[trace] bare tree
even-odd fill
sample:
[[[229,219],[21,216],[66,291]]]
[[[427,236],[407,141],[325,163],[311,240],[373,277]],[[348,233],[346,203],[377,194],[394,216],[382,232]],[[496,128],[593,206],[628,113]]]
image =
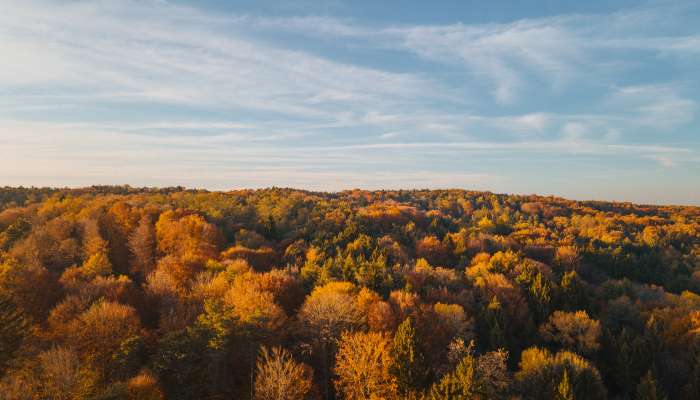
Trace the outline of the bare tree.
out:
[[[257,400],[290,400],[305,399],[309,393],[312,386],[310,369],[304,365],[296,362],[290,353],[284,349],[279,347],[275,347],[270,350],[266,347],[262,347],[260,356],[257,362],[257,373],[255,381],[255,394],[254,398]]]

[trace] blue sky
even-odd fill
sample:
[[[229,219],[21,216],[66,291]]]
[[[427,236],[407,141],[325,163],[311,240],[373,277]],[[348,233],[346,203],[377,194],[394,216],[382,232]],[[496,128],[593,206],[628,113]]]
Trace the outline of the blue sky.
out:
[[[286,186],[317,190],[397,188],[464,188],[499,192],[552,194],[577,199],[603,199],[655,203],[700,204],[700,6],[697,2],[463,1],[444,2],[374,1],[128,1],[119,0],[69,1],[0,0],[0,185],[81,186],[94,184],[177,185],[215,189]]]

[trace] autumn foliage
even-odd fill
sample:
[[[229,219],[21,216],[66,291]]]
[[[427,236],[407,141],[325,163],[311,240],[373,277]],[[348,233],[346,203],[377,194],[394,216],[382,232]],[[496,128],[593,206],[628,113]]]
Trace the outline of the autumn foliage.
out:
[[[160,400],[169,399],[327,399],[700,399],[700,210],[696,207],[652,206],[451,190],[311,192],[279,188],[223,192],[103,186],[80,189],[0,188],[0,399],[91,399]]]

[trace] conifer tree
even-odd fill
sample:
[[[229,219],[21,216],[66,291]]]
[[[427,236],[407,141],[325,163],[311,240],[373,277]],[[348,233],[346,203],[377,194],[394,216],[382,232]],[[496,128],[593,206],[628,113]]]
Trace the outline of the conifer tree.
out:
[[[561,380],[557,388],[557,400],[575,400],[569,377],[568,369],[564,369],[563,375]]]
[[[391,350],[393,362],[390,372],[396,377],[399,391],[404,394],[408,393],[413,390],[419,389],[425,377],[424,363],[425,363],[423,355],[420,350],[415,328],[412,320],[409,316],[404,322],[400,324],[395,334]]]
[[[30,325],[27,319],[24,315],[9,298],[0,295],[0,376],[4,370],[20,348],[22,342],[28,333]]]
[[[666,397],[662,390],[658,386],[655,376],[651,369],[641,378],[641,379],[637,386],[636,393],[636,400],[665,400]]]

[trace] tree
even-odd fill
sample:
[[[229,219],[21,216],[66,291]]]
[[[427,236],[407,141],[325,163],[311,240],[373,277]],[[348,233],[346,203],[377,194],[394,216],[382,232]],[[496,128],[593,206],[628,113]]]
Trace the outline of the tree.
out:
[[[563,378],[564,370],[568,373],[572,388],[572,392],[575,398],[597,400],[607,398],[607,394],[598,370],[588,361],[574,353],[563,351],[553,354],[545,349],[533,347],[522,352],[520,364],[520,370],[515,374],[521,391],[526,399],[548,399],[555,398],[559,390],[559,384]]]
[[[478,380],[477,391],[483,399],[496,400],[510,398],[510,394],[512,385],[512,378],[507,366],[508,358],[508,352],[502,348],[497,350],[488,352],[477,357],[476,361],[476,371]]]
[[[153,371],[162,383],[167,399],[172,400],[184,400],[204,398],[209,397],[210,380],[211,376],[209,354],[207,347],[207,343],[210,338],[206,331],[193,327],[166,334],[159,342],[151,361]]]
[[[155,266],[155,249],[156,243],[155,234],[155,230],[150,216],[146,214],[140,219],[138,227],[134,231],[129,238],[128,244],[132,257],[132,266],[131,271],[143,281],[153,270]]]
[[[338,352],[336,358],[336,366],[335,370],[337,377],[335,384],[337,390],[348,400],[363,400],[392,398],[396,394],[397,386],[395,377],[389,372],[393,363],[391,358],[389,341],[384,334],[375,332],[364,333],[360,332],[346,332],[341,337]]]
[[[637,386],[636,391],[636,400],[661,400],[666,399],[666,397],[662,390],[658,387],[657,382],[652,370],[649,370],[641,379]]]
[[[453,372],[447,374],[437,383],[432,386],[428,395],[428,400],[462,400],[481,399],[495,400],[508,398],[511,381],[507,369],[507,352],[500,350],[487,353],[477,357],[474,353],[474,341],[465,349],[463,357]]]
[[[411,318],[409,317],[400,324],[395,334],[391,349],[392,365],[390,371],[396,379],[398,389],[401,394],[405,394],[420,389],[426,377],[425,361],[419,345],[417,334]]]
[[[16,307],[9,298],[0,294],[0,376],[19,350],[23,340],[29,335],[30,324],[23,312]]]
[[[147,370],[142,370],[140,373],[129,380],[127,386],[128,400],[164,400],[165,397],[155,377]]]
[[[267,338],[279,329],[284,323],[286,319],[285,313],[274,301],[274,297],[271,292],[260,289],[254,274],[249,272],[235,278],[232,288],[224,295],[225,313],[236,320],[237,334],[242,337],[248,349],[249,389],[252,396],[255,356],[258,346]]]
[[[87,310],[74,319],[70,325],[67,341],[77,350],[82,357],[95,363],[95,365],[108,370],[114,367],[113,355],[119,351],[123,342],[139,334],[141,327],[139,318],[136,312],[132,307],[108,301],[100,301],[95,303]]]
[[[564,273],[561,279],[558,294],[558,303],[563,310],[570,311],[585,309],[589,306],[589,295],[586,286],[586,282],[580,278],[576,271],[570,271]]]
[[[358,306],[355,299],[356,287],[348,282],[332,282],[316,288],[306,299],[298,315],[299,320],[302,324],[303,334],[311,337],[313,346],[321,359],[321,368],[323,375],[324,396],[327,400],[330,395],[330,378],[329,374],[330,368],[330,359],[334,351],[334,344],[341,332],[359,327],[364,321],[362,310]]]
[[[566,349],[572,350],[584,354],[589,354],[598,350],[600,346],[599,341],[601,333],[601,326],[599,321],[591,319],[585,311],[569,312],[555,311],[549,318],[540,328],[540,333],[545,341],[556,343]]]
[[[561,380],[557,388],[556,400],[575,400],[575,399],[569,378],[569,372],[565,369]]]
[[[547,316],[550,310],[551,294],[551,283],[544,277],[542,273],[538,271],[531,283],[528,291],[531,304],[532,304],[535,311],[535,319],[538,323],[544,320]]]
[[[627,327],[623,327],[616,337],[611,337],[610,340],[605,342],[606,346],[602,353],[608,352],[612,354],[612,357],[609,376],[613,387],[623,394],[628,396],[633,394],[637,383],[644,374],[647,369],[651,359],[645,339]]]
[[[92,398],[97,392],[97,388],[98,378],[93,368],[81,362],[77,354],[68,349],[58,347],[47,351],[39,355],[39,376],[35,378],[40,381],[40,392],[43,398],[48,398],[54,400],[87,400]]]
[[[59,287],[54,278],[46,268],[38,265],[19,263],[12,259],[0,264],[0,292],[9,297],[15,305],[34,321],[42,321],[44,320],[57,299],[59,294]]]
[[[477,384],[475,360],[473,353],[473,342],[467,354],[458,365],[455,371],[446,375],[436,384],[432,386],[428,396],[429,400],[468,400],[476,398],[476,388]]]
[[[284,349],[279,347],[275,347],[270,350],[263,346],[256,365],[257,372],[255,382],[255,400],[300,400],[305,399],[311,390],[312,386],[310,369],[304,365],[296,362],[290,353]]]
[[[217,258],[220,239],[220,233],[217,228],[198,215],[192,214],[179,217],[174,211],[166,211],[160,215],[155,227],[157,240],[157,249],[163,254],[175,255],[187,263],[201,266],[207,259]]]
[[[427,236],[417,243],[416,248],[417,256],[428,260],[429,263],[433,265],[444,265],[447,261],[449,250],[437,237],[430,235],[432,236]]]

